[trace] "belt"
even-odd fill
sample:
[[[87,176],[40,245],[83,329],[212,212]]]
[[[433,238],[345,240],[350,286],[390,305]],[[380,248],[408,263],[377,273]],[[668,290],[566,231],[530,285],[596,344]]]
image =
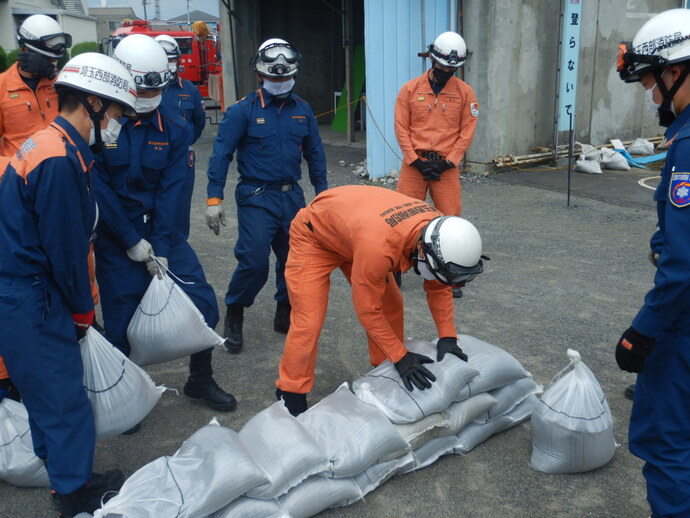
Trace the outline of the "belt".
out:
[[[445,158],[444,156],[439,153],[435,151],[420,151],[419,154],[420,156],[429,160],[444,160]]]
[[[244,176],[240,177],[240,182],[244,183],[257,185],[269,190],[277,190],[283,192],[288,192],[292,190],[297,183],[298,182],[268,182],[255,179]]]

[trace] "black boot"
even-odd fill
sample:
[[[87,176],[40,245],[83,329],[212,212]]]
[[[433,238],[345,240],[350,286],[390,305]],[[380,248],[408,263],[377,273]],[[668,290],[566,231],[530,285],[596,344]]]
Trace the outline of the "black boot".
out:
[[[221,389],[212,377],[211,354],[205,353],[198,353],[190,356],[190,375],[183,389],[183,393],[187,396],[193,399],[203,399],[210,408],[220,411],[231,411],[235,410],[237,406],[237,402],[234,396]]]
[[[90,480],[73,492],[63,495],[52,490],[52,498],[53,504],[58,512],[58,516],[62,518],[71,518],[81,513],[92,513],[119,491],[123,484],[125,479],[123,474],[120,470],[117,469],[101,474],[94,473]]]
[[[287,334],[290,326],[290,320],[291,306],[289,302],[278,302],[277,305],[274,320],[274,331],[283,334]]]
[[[21,396],[19,391],[15,384],[12,382],[11,378],[7,378],[3,379],[0,379],[0,390],[6,391],[5,398],[12,399],[18,402],[22,401],[21,400]]]
[[[625,397],[629,400],[634,400],[635,384],[630,384],[632,385],[627,386],[624,392]]]
[[[223,346],[226,351],[232,354],[237,354],[243,349],[243,339],[242,332],[244,307],[239,305],[228,305],[225,319],[224,334],[225,342],[224,340]]]
[[[452,290],[453,298],[462,298],[463,294],[462,289],[461,287],[453,287]]]

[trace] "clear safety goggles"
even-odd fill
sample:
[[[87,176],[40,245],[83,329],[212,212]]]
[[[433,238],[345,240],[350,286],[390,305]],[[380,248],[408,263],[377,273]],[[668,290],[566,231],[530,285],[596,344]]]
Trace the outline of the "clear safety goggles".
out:
[[[294,64],[299,60],[301,55],[299,51],[290,45],[283,43],[275,43],[265,46],[259,53],[259,59],[265,63],[272,63],[279,59],[282,55],[284,61],[289,64]]]
[[[620,42],[617,64],[617,70],[622,80],[629,83],[640,81],[640,74],[651,69],[664,68],[669,65],[669,61],[659,55],[643,54],[633,52],[631,42]]]
[[[72,45],[72,38],[70,34],[64,33],[58,33],[54,34],[46,35],[34,40],[25,39],[26,43],[34,46],[42,50],[63,56]]]
[[[470,282],[483,272],[483,260],[490,260],[488,256],[482,255],[478,263],[471,267],[464,267],[451,262],[447,263],[440,261],[433,251],[423,246],[426,255],[432,259],[432,261],[424,260],[435,278],[444,284],[456,287],[461,287]]]

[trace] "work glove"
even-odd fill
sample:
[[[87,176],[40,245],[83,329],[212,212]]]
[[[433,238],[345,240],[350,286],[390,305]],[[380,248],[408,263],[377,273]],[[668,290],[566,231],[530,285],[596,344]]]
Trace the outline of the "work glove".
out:
[[[657,267],[657,263],[660,256],[659,252],[655,252],[651,249],[648,253],[648,257],[651,263],[654,267]]]
[[[129,259],[135,262],[147,262],[152,261],[151,256],[155,255],[151,244],[145,239],[141,239],[137,244],[127,250],[126,252]]]
[[[162,279],[164,275],[167,271],[168,261],[165,257],[156,256],[154,260],[147,262],[146,265],[148,271],[152,277],[157,275],[159,279]]]
[[[24,71],[35,74],[40,77],[43,77],[51,79],[57,75],[57,67],[46,57],[36,53],[28,51],[22,51],[18,53],[17,58],[18,66]]]
[[[216,234],[214,235],[219,235],[220,229],[220,224],[225,225],[225,217],[224,210],[222,204],[212,205],[207,206],[206,211],[206,220],[207,226]]]
[[[435,376],[426,368],[422,365],[428,363],[433,363],[432,359],[426,356],[408,351],[406,355],[400,360],[394,364],[400,375],[405,386],[408,391],[413,391],[413,385],[420,390],[431,387],[431,382],[436,380]]]
[[[454,355],[463,361],[468,362],[468,357],[457,344],[457,338],[453,337],[445,337],[439,339],[437,343],[437,359],[436,361],[440,362],[447,353]]]
[[[278,400],[282,399],[290,414],[295,417],[306,411],[308,406],[306,396],[306,394],[302,394],[284,391],[276,388],[276,396]]]
[[[427,181],[433,180],[440,181],[440,175],[436,172],[436,168],[433,166],[431,161],[423,160],[418,158],[410,164],[412,166],[419,170],[424,180]]]
[[[431,176],[433,180],[440,181],[440,177],[442,173],[451,168],[455,168],[455,164],[449,160],[446,159],[442,160],[432,160],[428,161],[428,162],[435,173]]]
[[[95,317],[95,312],[93,309],[89,312],[84,314],[77,314],[73,313],[72,316],[73,322],[75,326],[76,336],[78,341],[85,337],[87,330],[93,322]]]
[[[616,361],[620,369],[628,372],[641,373],[646,359],[650,354],[655,344],[655,339],[642,334],[630,326],[622,335],[616,346],[615,353]]]

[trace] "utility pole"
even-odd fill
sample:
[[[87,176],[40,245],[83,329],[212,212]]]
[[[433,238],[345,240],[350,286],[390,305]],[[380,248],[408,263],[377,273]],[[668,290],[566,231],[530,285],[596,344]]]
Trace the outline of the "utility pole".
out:
[[[190,1],[191,0],[187,0],[186,5],[187,3],[187,20],[188,30],[191,30],[190,15],[189,7]]]
[[[161,0],[155,0],[155,15],[158,20],[161,20],[160,1]]]
[[[142,3],[144,11],[144,20],[148,20],[147,14],[146,7],[149,2],[146,0],[142,0]]]

